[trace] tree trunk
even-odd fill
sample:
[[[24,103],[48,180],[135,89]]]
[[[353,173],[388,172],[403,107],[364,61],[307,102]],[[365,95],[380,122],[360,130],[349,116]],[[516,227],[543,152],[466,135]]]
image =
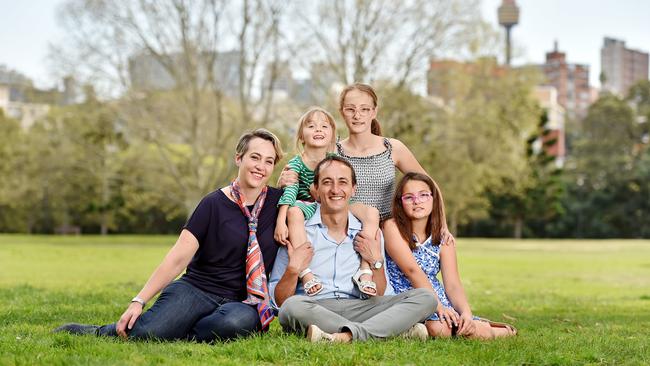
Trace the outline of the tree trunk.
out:
[[[515,239],[521,239],[522,237],[523,223],[523,218],[521,217],[516,217],[515,219],[514,226],[514,230],[513,235]]]
[[[452,213],[449,217],[449,230],[455,237],[457,234],[457,230],[458,224],[457,215],[456,213]]]
[[[109,215],[106,213],[102,213],[102,217],[100,229],[100,234],[103,236],[107,235],[108,233],[107,216]]]

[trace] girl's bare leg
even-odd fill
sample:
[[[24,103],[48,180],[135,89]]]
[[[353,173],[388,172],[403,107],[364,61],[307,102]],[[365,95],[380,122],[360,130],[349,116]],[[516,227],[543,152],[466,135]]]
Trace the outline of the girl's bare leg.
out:
[[[478,320],[472,320],[475,324],[475,332],[472,334],[464,336],[471,339],[478,339],[487,340],[502,337],[514,336],[514,334],[509,328],[493,327],[487,322]],[[451,337],[453,331],[446,324],[438,321],[428,320],[425,324],[429,333],[430,337],[439,337],[444,338]]]
[[[425,324],[430,337],[437,338],[449,338],[452,334],[452,330],[446,324],[436,320],[426,320]]]
[[[468,336],[468,338],[488,339],[492,339],[502,337],[507,337],[515,335],[515,334],[512,330],[505,327],[493,327],[487,321],[474,320],[476,330],[473,334]]]
[[[304,224],[305,222],[303,211],[298,207],[294,206],[289,208],[287,215],[287,223],[289,234],[289,240],[292,246],[295,248],[299,247],[304,244],[307,240]],[[314,278],[313,273],[308,273],[301,278],[302,285],[305,284]],[[308,294],[313,294],[321,289],[321,284],[316,284],[308,289]]]
[[[362,234],[367,237],[375,237],[380,224],[379,213],[376,208],[359,203],[352,203],[350,206],[350,210],[356,218],[357,217],[362,223]],[[361,259],[360,269],[371,269],[371,265],[365,260]],[[361,281],[372,281],[372,274],[363,274],[359,277]],[[366,292],[375,292],[376,290],[369,288],[365,288]]]

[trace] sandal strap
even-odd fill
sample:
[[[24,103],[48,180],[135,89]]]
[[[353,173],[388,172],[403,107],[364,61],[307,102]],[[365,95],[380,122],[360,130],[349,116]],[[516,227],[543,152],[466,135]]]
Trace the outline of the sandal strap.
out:
[[[375,282],[373,281],[361,281],[360,280],[359,285],[361,288],[371,288],[375,290],[377,289],[377,286]]]
[[[306,282],[303,286],[305,292],[308,292],[308,290],[317,285],[318,285],[322,284],[319,278],[315,277],[310,280]]]
[[[312,271],[310,268],[307,268],[305,269],[299,273],[299,276],[298,274],[299,279],[301,279],[306,275],[313,272]]]
[[[364,274],[370,275],[374,275],[373,274],[372,270],[368,269],[364,269],[360,268],[355,274],[355,277],[359,277]]]
[[[518,332],[517,328],[516,328],[512,325],[504,322],[500,322],[492,321],[486,318],[479,318],[480,321],[483,321],[488,323],[491,327],[498,328],[505,328],[509,330],[511,332],[516,335]]]

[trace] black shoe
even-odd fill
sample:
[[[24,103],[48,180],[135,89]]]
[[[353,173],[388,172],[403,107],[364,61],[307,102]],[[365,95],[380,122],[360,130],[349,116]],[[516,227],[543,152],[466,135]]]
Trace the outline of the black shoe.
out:
[[[69,323],[61,326],[53,330],[54,333],[67,332],[71,334],[80,335],[98,335],[99,326],[93,325],[89,325],[74,323]]]

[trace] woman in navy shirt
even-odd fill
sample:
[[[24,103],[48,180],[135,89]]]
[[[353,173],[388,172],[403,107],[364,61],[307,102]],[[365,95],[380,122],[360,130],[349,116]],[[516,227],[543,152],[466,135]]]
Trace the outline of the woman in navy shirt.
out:
[[[230,185],[215,191],[203,198],[184,227],[177,241],[142,289],[133,299],[117,323],[101,326],[74,324],[67,324],[56,329],[76,334],[90,334],[141,339],[192,339],[198,341],[212,341],[216,339],[228,339],[266,329],[273,318],[268,307],[268,292],[266,288],[266,274],[271,272],[278,246],[273,237],[277,213],[277,205],[282,191],[266,186],[275,165],[283,155],[278,138],[263,128],[242,135],[237,146],[235,160],[238,167],[238,176]],[[143,313],[144,305],[162,290],[161,294],[151,308]],[[184,269],[183,277],[174,281]]]

